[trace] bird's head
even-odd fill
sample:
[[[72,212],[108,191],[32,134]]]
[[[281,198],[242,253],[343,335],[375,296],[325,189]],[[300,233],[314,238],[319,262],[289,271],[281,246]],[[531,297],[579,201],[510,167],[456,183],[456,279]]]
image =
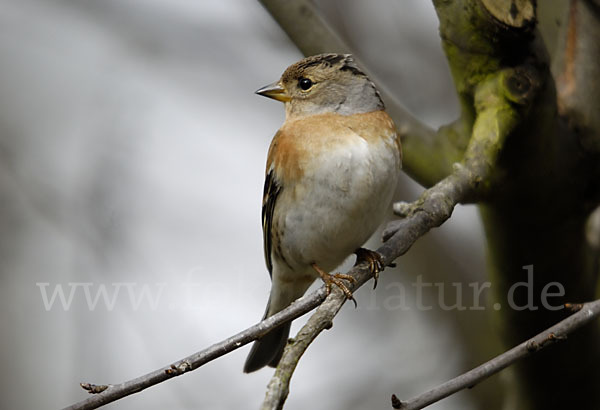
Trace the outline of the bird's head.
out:
[[[364,73],[358,67],[350,54],[320,54],[303,59],[287,68],[279,80],[256,91],[256,93],[285,103],[287,116],[301,116],[325,113],[338,113],[344,115],[369,112],[383,109],[384,105],[375,86]]]

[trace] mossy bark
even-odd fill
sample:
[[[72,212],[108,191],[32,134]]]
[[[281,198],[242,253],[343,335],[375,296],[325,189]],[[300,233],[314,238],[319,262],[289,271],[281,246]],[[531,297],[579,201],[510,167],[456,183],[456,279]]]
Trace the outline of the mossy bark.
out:
[[[502,333],[508,346],[514,345],[552,325],[569,314],[563,309],[552,309],[564,303],[588,301],[595,298],[598,274],[595,255],[585,241],[585,224],[589,214],[598,201],[598,154],[582,144],[581,131],[577,129],[579,108],[584,107],[584,114],[590,112],[590,104],[598,112],[599,96],[581,101],[574,94],[569,95],[573,103],[567,117],[558,115],[555,83],[550,71],[550,61],[535,26],[535,2],[496,1],[492,11],[488,6],[492,3],[482,0],[433,1],[440,20],[440,34],[461,103],[462,115],[458,122],[463,130],[472,129],[471,138],[495,132],[503,126],[509,134],[487,153],[466,153],[466,160],[489,161],[489,172],[478,199],[488,241],[489,268],[496,291],[496,300],[503,308],[499,311]],[[565,343],[518,365],[515,387],[520,391],[520,408],[537,409],[597,409],[600,403],[600,328],[597,324],[577,333]],[[585,127],[585,140],[589,146],[598,141],[598,130]],[[505,72],[504,87],[493,86],[493,79]],[[514,284],[530,281],[529,290]],[[549,297],[562,288],[565,295]],[[465,140],[456,139],[457,146],[465,146]],[[510,19],[520,13],[527,17]],[[590,115],[581,115],[590,123]],[[587,78],[594,84],[597,79]]]

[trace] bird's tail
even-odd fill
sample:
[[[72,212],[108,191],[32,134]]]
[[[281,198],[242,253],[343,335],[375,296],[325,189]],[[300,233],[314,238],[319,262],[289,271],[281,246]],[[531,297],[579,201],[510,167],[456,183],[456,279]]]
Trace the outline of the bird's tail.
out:
[[[243,372],[248,373],[253,372],[260,369],[265,366],[276,367],[281,357],[290,333],[291,322],[287,322],[273,330],[256,341],[254,343],[244,365]],[[269,307],[267,304],[267,310],[263,319],[267,317]]]
[[[247,358],[243,369],[246,374],[260,369],[265,366],[276,367],[283,353],[290,331],[291,321],[281,325],[255,341]],[[285,308],[298,298],[301,297],[310,285],[313,279],[293,282],[295,283],[287,283],[278,281],[275,274],[275,279],[272,286],[271,293],[263,319],[273,315]]]

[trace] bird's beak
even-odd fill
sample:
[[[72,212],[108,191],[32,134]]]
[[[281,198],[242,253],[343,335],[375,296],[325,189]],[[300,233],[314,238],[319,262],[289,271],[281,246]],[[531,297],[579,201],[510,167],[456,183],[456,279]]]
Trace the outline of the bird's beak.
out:
[[[273,83],[261,88],[254,93],[283,102],[288,102],[291,98],[286,92],[284,88],[278,82]]]

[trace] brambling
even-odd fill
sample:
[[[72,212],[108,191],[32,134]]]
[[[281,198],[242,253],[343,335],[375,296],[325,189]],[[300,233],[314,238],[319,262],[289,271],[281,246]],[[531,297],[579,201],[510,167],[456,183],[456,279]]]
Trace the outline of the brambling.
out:
[[[357,263],[367,260],[375,278],[383,267],[380,254],[360,248],[379,226],[388,210],[396,187],[401,161],[400,140],[392,120],[384,110],[384,104],[376,87],[348,54],[322,54],[306,58],[288,67],[278,81],[260,89],[256,93],[285,103],[286,119],[273,139],[268,153],[262,210],[264,249],[266,264],[272,279],[272,287],[264,318],[283,310],[303,294],[317,277],[321,277],[330,292],[332,283],[340,287],[348,299],[355,300],[342,280],[354,280],[348,275],[328,273],[344,261],[352,253],[357,253]],[[281,358],[290,330],[290,322],[273,330],[254,343],[244,366],[244,372],[252,372],[267,365],[275,367]]]

